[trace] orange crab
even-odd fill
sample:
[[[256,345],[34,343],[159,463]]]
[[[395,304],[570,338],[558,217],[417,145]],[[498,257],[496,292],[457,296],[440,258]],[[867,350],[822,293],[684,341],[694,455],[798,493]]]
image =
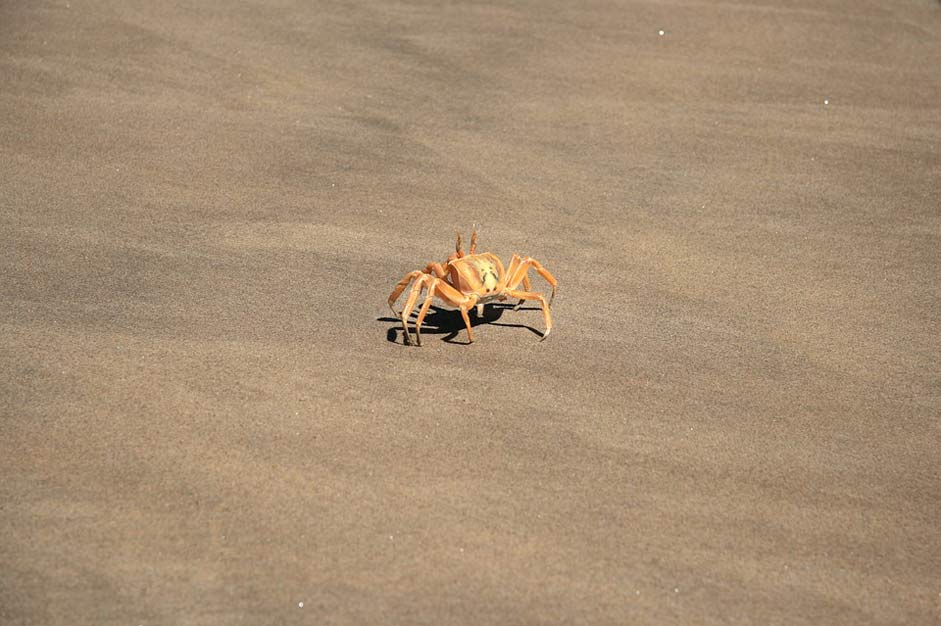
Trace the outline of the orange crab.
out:
[[[469,343],[473,342],[471,325],[468,313],[475,306],[480,316],[484,304],[494,301],[504,301],[508,298],[518,298],[517,309],[525,300],[538,300],[542,308],[546,329],[540,341],[548,336],[552,328],[550,307],[557,289],[557,280],[535,259],[513,255],[506,270],[499,258],[490,253],[477,254],[477,230],[473,231],[468,254],[464,254],[461,235],[457,235],[456,249],[444,263],[432,262],[423,269],[408,273],[395,287],[388,299],[389,305],[395,315],[402,321],[406,346],[412,343],[407,321],[422,291],[427,292],[415,323],[415,346],[421,346],[421,326],[435,296],[452,306],[459,308],[467,329]],[[548,302],[542,294],[532,292],[529,277],[529,268],[535,269],[553,288]],[[411,288],[402,311],[397,314],[393,305],[409,284]],[[521,282],[524,287],[524,291],[516,290]]]

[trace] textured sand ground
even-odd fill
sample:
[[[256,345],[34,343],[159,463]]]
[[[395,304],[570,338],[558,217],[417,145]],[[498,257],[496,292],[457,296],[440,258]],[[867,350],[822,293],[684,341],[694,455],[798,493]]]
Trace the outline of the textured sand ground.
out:
[[[644,623],[935,624],[941,622],[941,70],[941,6],[931,0],[520,2],[189,2],[0,0],[0,622],[7,624],[459,624]],[[445,311],[430,315],[423,349],[405,348],[384,301],[401,275],[447,256],[455,229],[483,222],[482,246],[507,259],[514,251],[538,257],[560,279],[553,336],[539,344],[540,312],[490,310],[467,347],[458,316]]]

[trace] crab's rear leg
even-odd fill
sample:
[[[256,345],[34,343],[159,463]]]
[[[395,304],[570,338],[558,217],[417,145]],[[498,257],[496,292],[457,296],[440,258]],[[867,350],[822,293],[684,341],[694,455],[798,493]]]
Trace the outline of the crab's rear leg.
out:
[[[530,257],[523,258],[518,255],[514,254],[509,265],[512,270],[507,272],[507,290],[513,290],[522,282],[527,293],[531,289],[528,274],[530,268],[534,269],[548,282],[552,289],[552,292],[548,301],[549,307],[554,299],[557,290],[558,282],[552,274],[547,270],[536,260]]]
[[[531,291],[531,283],[528,272],[523,276],[522,283],[525,291]],[[514,307],[513,306],[514,310],[518,310],[524,303],[525,301],[524,299],[520,299]]]
[[[420,294],[423,288],[431,289],[430,283],[438,280],[429,274],[420,273],[422,274],[417,278],[413,284],[400,316],[402,323],[404,335],[404,341],[407,346],[412,343],[410,334],[408,328],[408,320]],[[420,338],[419,338],[416,345],[420,345]]]
[[[446,282],[432,277],[429,282],[427,295],[416,320],[416,345],[420,345],[420,329],[429,308],[434,297],[437,297],[447,304],[459,308],[468,333],[468,342],[473,343],[471,324],[467,311],[476,305],[477,297],[473,295],[466,296]]]
[[[431,262],[424,268],[423,272],[427,274],[431,274],[442,280],[448,276],[447,262],[442,263],[438,262]]]
[[[400,314],[395,311],[394,306],[395,301],[399,298],[410,282],[417,279],[423,275],[432,275],[443,279],[448,276],[447,263],[431,262],[422,270],[417,270],[410,272],[401,280],[397,284],[388,299],[388,303],[394,314],[398,317]]]
[[[541,294],[533,292],[527,292],[507,289],[505,293],[510,297],[518,298],[521,300],[538,300],[542,307],[546,329],[540,341],[545,339],[551,331],[552,327],[552,322],[549,305],[544,296]]]
[[[408,273],[403,279],[398,282],[390,295],[388,299],[388,304],[393,313],[399,318],[400,314],[394,310],[394,304],[408,285],[414,280],[423,275],[423,272],[417,270]]]
[[[507,285],[509,285],[511,280],[515,275],[520,266],[522,260],[518,254],[513,254],[510,261],[509,265],[506,270]],[[531,291],[531,287],[527,271],[523,276],[523,283],[525,291]],[[521,298],[513,308],[516,310],[525,302]]]
[[[435,295],[435,287],[437,282],[437,278],[428,287],[425,300],[418,314],[415,325],[416,346],[421,346],[421,327],[425,317],[431,305]]]

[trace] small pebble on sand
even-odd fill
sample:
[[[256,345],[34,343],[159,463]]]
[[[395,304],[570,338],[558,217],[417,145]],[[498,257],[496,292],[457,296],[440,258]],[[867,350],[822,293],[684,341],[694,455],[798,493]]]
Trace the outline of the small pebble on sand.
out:
[[[304,606],[304,602],[299,602],[298,605],[299,608],[303,608]]]
[[[665,35],[665,31],[663,30],[659,30],[658,33],[659,36],[663,36]]]

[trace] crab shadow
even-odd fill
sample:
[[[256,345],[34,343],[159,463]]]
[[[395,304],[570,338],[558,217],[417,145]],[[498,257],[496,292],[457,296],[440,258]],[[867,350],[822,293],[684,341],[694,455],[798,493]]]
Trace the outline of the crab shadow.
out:
[[[449,343],[466,344],[466,328],[459,310],[446,309],[432,304],[423,322],[421,332],[423,337],[431,335],[445,335],[442,340]],[[504,327],[526,329],[542,338],[542,333],[533,327],[524,324],[508,323],[498,323],[505,312],[538,311],[542,310],[537,307],[522,307],[517,310],[513,311],[513,304],[492,303],[484,306],[483,316],[477,316],[475,308],[468,312],[472,328],[485,324]],[[400,319],[391,316],[376,318],[380,322],[386,322],[394,324],[387,330],[387,340],[392,343],[399,343],[404,344],[404,335]],[[414,323],[417,315],[413,312],[409,319],[409,332],[414,334]],[[455,341],[461,333],[465,333],[464,341]]]

